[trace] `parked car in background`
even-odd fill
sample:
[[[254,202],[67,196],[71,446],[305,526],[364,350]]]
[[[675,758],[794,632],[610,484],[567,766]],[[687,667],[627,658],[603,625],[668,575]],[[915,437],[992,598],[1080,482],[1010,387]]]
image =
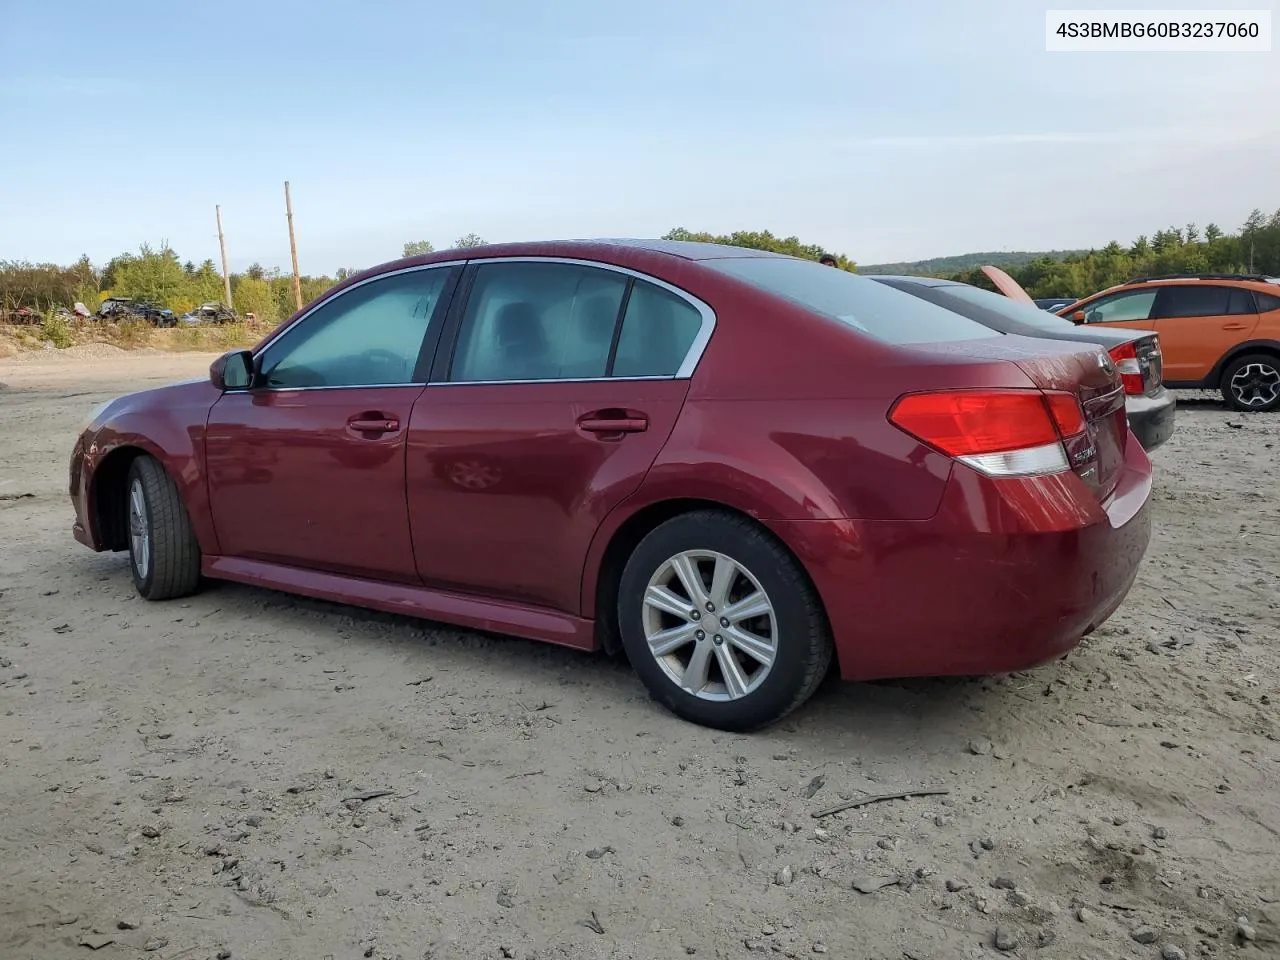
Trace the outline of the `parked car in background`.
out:
[[[0,310],[0,322],[12,325],[38,325],[43,324],[45,317],[42,311],[29,307],[23,306],[8,310]]]
[[[1075,298],[1040,298],[1033,301],[1036,307],[1046,311],[1055,311],[1068,306],[1076,302]]]
[[[123,297],[110,297],[103,301],[97,314],[100,318],[118,322],[122,320],[139,319],[161,327],[172,327],[177,325],[177,318],[173,311],[149,301]]]
[[[1159,334],[1163,352],[1166,382],[1169,387],[1219,390],[1226,401],[1235,410],[1257,412],[1280,410],[1280,278],[1237,274],[1200,274],[1138,278],[1087,297],[1059,311],[1060,315],[1092,329],[1103,327],[1154,329]]]
[[[1125,394],[1125,408],[1130,428],[1147,451],[1153,451],[1172,435],[1175,423],[1175,399],[1162,383],[1161,351],[1157,335],[1151,331],[1116,331],[1093,328],[1085,330],[1060,317],[1027,303],[971,285],[942,279],[908,276],[871,276],[875,280],[960,314],[1001,333],[1081,343],[1094,343],[1102,347],[1120,372]]]
[[[182,322],[189,324],[214,324],[235,323],[240,321],[239,317],[231,308],[220,302],[205,302],[190,312],[182,316]]]
[[[219,357],[207,379],[133,393],[95,410],[71,453],[74,537],[94,550],[128,551],[135,588],[150,601],[194,592],[204,575],[592,650],[624,651],[654,697],[686,720],[741,731],[768,725],[808,700],[834,661],[845,679],[1017,671],[1062,656],[1113,613],[1129,591],[1150,538],[1151,462],[1127,429],[1121,376],[1096,345],[1005,334],[885,284],[806,260],[722,245],[667,241],[587,241],[494,245],[398,260],[347,279],[255,346]]]

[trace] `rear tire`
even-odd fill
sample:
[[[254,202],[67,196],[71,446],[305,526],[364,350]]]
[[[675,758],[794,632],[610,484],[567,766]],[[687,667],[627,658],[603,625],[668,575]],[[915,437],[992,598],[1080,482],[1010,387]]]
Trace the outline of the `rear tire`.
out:
[[[1280,409],[1280,359],[1273,355],[1259,353],[1242,356],[1230,362],[1223,371],[1220,383],[1220,390],[1227,404],[1234,410],[1245,412],[1268,412]]]
[[[131,573],[138,593],[147,600],[156,601],[182,597],[195,593],[200,581],[201,554],[190,520],[175,483],[158,461],[144,454],[130,464],[126,489],[126,509]]]
[[[830,630],[823,608],[803,569],[780,543],[748,519],[718,510],[700,510],[675,517],[658,526],[639,543],[625,565],[619,591],[618,614],[622,644],[634,668],[653,697],[681,718],[704,726],[735,732],[748,732],[776,723],[808,700],[826,675],[832,656]]]

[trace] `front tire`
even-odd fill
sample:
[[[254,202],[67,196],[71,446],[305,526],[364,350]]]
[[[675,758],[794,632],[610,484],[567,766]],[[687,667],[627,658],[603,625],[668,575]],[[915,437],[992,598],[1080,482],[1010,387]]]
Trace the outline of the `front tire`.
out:
[[[677,516],[654,529],[640,542],[626,563],[620,583],[618,613],[623,646],[634,668],[653,697],[683,719],[708,727],[746,733],[776,723],[810,698],[826,674],[833,656],[829,625],[815,591],[800,565],[774,538],[746,518],[715,510],[703,510]]]
[[[1267,354],[1248,354],[1233,361],[1224,369],[1221,381],[1221,392],[1228,405],[1235,410],[1245,412],[1267,412],[1280,409],[1280,358]]]
[[[136,589],[146,600],[159,601],[191,595],[199,587],[201,555],[188,515],[176,485],[157,460],[143,454],[130,465],[126,489],[126,513],[128,524],[130,565]]]

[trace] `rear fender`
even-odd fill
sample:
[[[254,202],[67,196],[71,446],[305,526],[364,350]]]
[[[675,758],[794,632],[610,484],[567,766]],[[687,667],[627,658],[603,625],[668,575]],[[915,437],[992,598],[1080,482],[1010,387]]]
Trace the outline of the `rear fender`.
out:
[[[1218,362],[1203,381],[1207,388],[1216,389],[1220,386],[1223,372],[1230,363],[1241,356],[1251,353],[1259,353],[1275,355],[1280,360],[1280,341],[1267,339],[1246,341],[1231,348]]]

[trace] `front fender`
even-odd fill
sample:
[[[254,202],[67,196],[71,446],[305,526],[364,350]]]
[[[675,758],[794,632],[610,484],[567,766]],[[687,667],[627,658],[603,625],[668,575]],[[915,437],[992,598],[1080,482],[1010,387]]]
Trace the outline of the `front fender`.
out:
[[[122,397],[100,415],[99,422],[90,427],[82,441],[85,498],[93,513],[93,525],[98,528],[97,505],[101,482],[110,472],[110,464],[139,451],[157,459],[175,482],[183,501],[202,552],[217,555],[220,551],[213,521],[205,478],[204,436],[209,410],[220,394],[209,382],[193,382]]]

